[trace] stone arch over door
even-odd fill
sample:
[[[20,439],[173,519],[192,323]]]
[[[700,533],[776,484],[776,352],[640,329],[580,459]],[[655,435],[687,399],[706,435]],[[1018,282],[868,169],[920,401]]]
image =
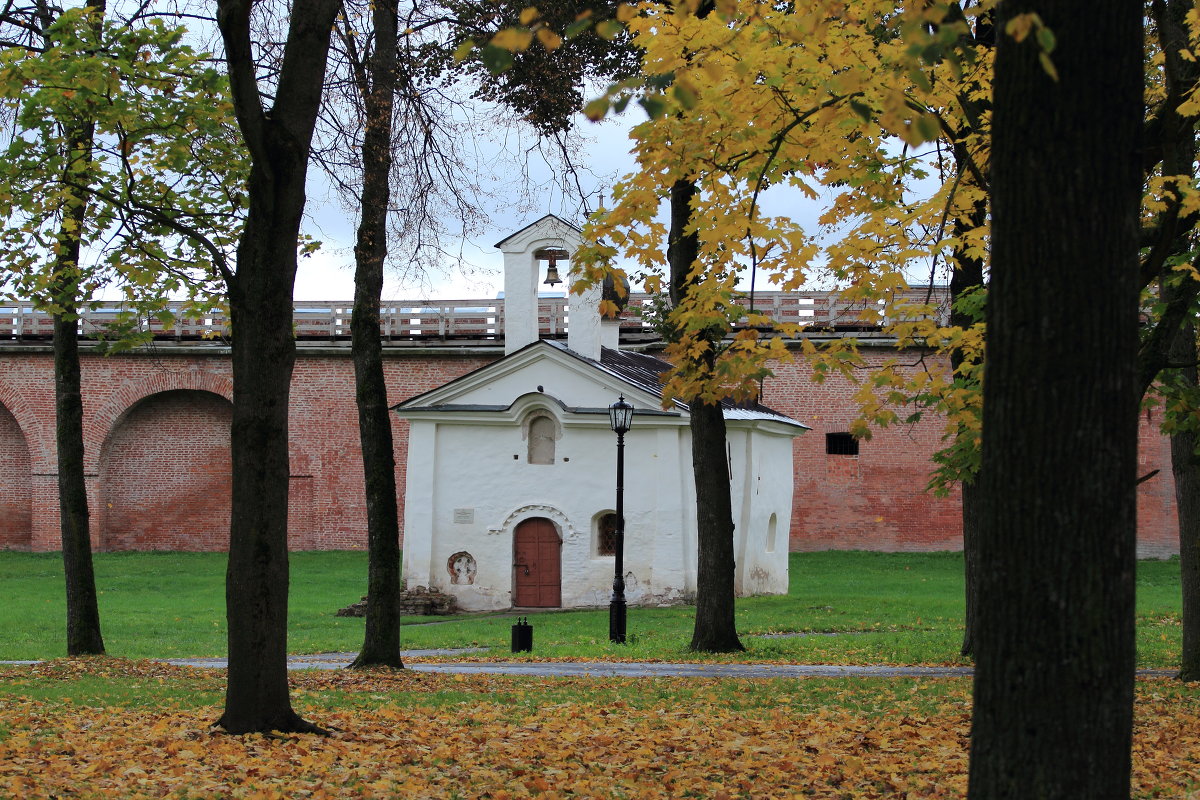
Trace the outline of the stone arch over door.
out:
[[[554,523],[543,517],[530,517],[518,524],[514,532],[513,545],[513,605],[520,607],[561,607],[561,550],[562,540]]]
[[[26,438],[15,417],[4,404],[0,404],[0,549],[30,550],[32,540],[32,473],[30,453]]]
[[[227,549],[230,523],[231,487],[230,430],[233,406],[225,397],[208,391],[174,389],[146,396],[131,407],[114,424],[100,451],[100,514],[101,548],[108,550],[163,550],[218,551]]]

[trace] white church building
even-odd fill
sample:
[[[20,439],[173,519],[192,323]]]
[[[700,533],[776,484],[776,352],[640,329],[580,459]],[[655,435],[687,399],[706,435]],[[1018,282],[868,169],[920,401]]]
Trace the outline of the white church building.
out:
[[[568,260],[581,244],[580,230],[551,214],[498,243],[505,265],[505,357],[393,407],[410,424],[404,520],[403,576],[408,587],[424,586],[454,595],[461,609],[476,611],[528,607],[591,607],[608,605],[614,578],[616,438],[609,425],[608,407],[622,396],[635,407],[631,428],[625,436],[624,565],[629,605],[671,604],[689,599],[696,590],[697,526],[687,405],[674,403],[664,411],[659,377],[671,365],[652,356],[618,349],[618,320],[600,318],[601,287],[570,297],[567,343],[538,339],[537,303],[542,261]],[[728,406],[725,411],[729,447],[728,466],[735,521],[736,587],[739,595],[787,593],[788,547],[792,499],[792,441],[806,426],[766,408]]]

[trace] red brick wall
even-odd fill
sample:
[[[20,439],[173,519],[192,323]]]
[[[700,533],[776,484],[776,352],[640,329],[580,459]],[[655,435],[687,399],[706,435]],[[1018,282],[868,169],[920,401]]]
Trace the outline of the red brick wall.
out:
[[[232,387],[228,355],[216,349],[183,355],[163,346],[153,353],[105,357],[85,353],[82,357],[86,457],[94,546],[101,549],[223,549],[228,537],[229,422]],[[352,367],[348,349],[338,348],[331,354],[299,355],[292,383],[290,545],[293,549],[346,549],[366,547],[366,521]],[[58,549],[52,360],[49,352],[31,349],[0,355],[0,548]],[[394,354],[384,360],[391,404],[428,390],[500,357],[451,351],[442,355]],[[394,419],[399,502],[402,516],[407,437],[407,424]]]
[[[918,423],[873,430],[871,439],[859,441],[859,455],[826,455],[826,433],[847,432],[857,410],[852,398],[857,387],[835,376],[820,383],[813,382],[807,362],[799,355],[792,361],[775,365],[775,376],[764,381],[764,403],[812,427],[796,439],[794,446],[795,477],[790,547],[794,551],[849,549],[896,551],[961,549],[961,525],[958,491],[942,499],[924,491],[930,472],[930,455],[939,448],[943,425],[941,419],[925,419]],[[864,350],[864,356],[876,365],[895,352]]]
[[[217,551],[227,549],[230,511],[230,427],[233,407],[228,399],[205,391],[175,390],[157,393],[140,401],[119,419],[103,447],[100,460],[101,503],[99,509],[100,547],[105,550],[150,550]]]
[[[1170,454],[1170,439],[1158,433],[1162,420],[1160,411],[1156,409],[1142,412],[1140,420],[1140,434],[1138,468],[1139,477],[1149,476],[1155,470],[1159,471],[1139,485],[1138,504],[1138,552],[1141,557],[1165,557],[1179,552],[1178,528]]]
[[[228,497],[215,488],[228,481],[227,462],[218,456],[222,428],[226,443],[231,380],[228,356],[216,350],[183,355],[163,346],[153,354],[83,358],[86,441],[95,544],[104,547],[218,549],[227,537]],[[813,384],[806,364],[800,358],[778,366],[776,377],[765,380],[765,403],[813,427],[795,441],[795,488],[790,545],[793,550],[844,548],[884,550],[956,549],[962,545],[957,492],[940,499],[923,491],[930,470],[929,455],[941,445],[942,425],[938,419],[876,431],[855,456],[826,455],[824,433],[846,431],[854,414],[852,386],[838,379]],[[292,462],[291,547],[301,549],[366,547],[366,523],[351,361],[347,349],[311,350],[297,358],[290,413]],[[54,484],[52,361],[48,352],[9,351],[0,355],[0,547],[58,548],[57,509]],[[1141,486],[1139,498],[1139,544],[1142,555],[1163,555],[1178,550],[1167,441],[1157,434],[1155,412],[1142,418],[1141,474],[1162,470]],[[389,351],[384,364],[391,403],[399,402],[495,360],[500,355],[447,349],[436,352]],[[393,420],[401,520],[409,428],[403,420]],[[878,361],[893,354],[882,350],[868,356]]]
[[[30,539],[32,520],[31,491],[31,470],[29,452],[24,436],[15,418],[6,408],[0,405],[0,549],[30,549]]]
[[[960,492],[956,489],[943,498],[924,491],[931,472],[930,456],[943,445],[944,420],[930,416],[915,424],[873,429],[872,439],[861,441],[858,456],[826,455],[825,433],[846,432],[855,414],[854,385],[835,377],[814,384],[808,364],[800,357],[775,367],[776,376],[764,382],[764,402],[813,428],[794,440],[795,479],[790,547],[794,551],[849,549],[908,551],[961,549]],[[1159,420],[1155,414],[1142,414],[1139,475],[1159,468],[1159,474],[1141,485],[1139,493],[1139,554],[1144,557],[1162,557],[1178,551],[1168,439],[1157,432]],[[867,362],[877,365],[895,356],[894,350],[864,350]]]

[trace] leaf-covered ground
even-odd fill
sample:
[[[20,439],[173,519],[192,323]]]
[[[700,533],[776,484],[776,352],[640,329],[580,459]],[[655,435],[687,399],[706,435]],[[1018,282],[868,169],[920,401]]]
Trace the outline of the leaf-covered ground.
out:
[[[334,729],[332,736],[231,737],[210,728],[219,711],[222,673],[111,659],[57,662],[0,670],[0,797],[467,798],[879,798],[961,797],[965,789],[970,683],[966,680],[741,680],[470,677],[408,673],[303,672],[293,676],[294,703],[311,720]],[[1136,797],[1187,797],[1200,786],[1200,695],[1169,680],[1139,681],[1134,786]]]

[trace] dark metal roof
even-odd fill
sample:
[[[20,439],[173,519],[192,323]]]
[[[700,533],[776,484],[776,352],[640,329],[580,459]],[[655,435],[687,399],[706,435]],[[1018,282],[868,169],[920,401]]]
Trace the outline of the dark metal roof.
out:
[[[587,359],[643,390],[662,398],[664,385],[660,378],[662,374],[672,369],[672,365],[666,361],[647,354],[622,351],[603,347],[599,362]],[[676,403],[684,409],[686,404]]]
[[[669,362],[647,354],[603,348],[599,362],[580,355],[558,343],[552,343],[565,351],[615,375],[639,388],[660,398],[663,396],[664,385],[660,377],[674,366]],[[720,402],[727,418],[777,418],[781,421],[807,428],[807,427],[784,414],[757,402],[742,403],[726,398]],[[674,405],[683,410],[690,410],[687,403],[675,400]]]

